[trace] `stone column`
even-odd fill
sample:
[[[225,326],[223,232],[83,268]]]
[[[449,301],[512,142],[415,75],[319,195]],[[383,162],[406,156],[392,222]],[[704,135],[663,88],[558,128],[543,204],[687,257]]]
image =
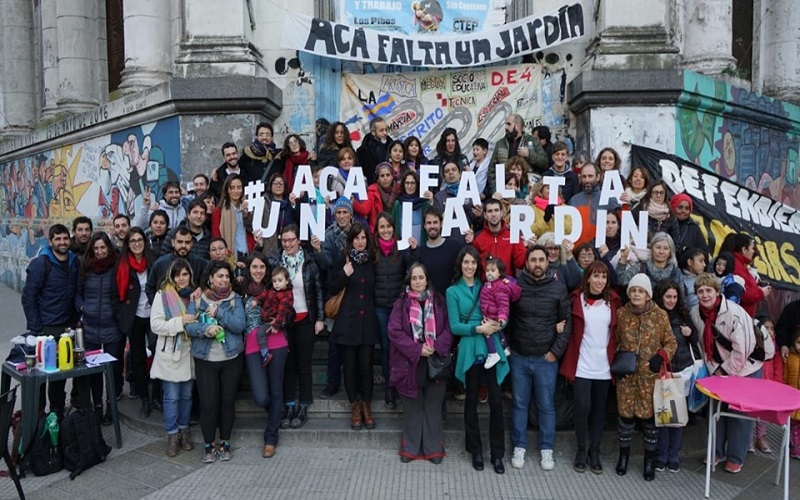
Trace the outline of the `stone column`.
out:
[[[36,95],[35,64],[33,36],[33,17],[32,3],[28,0],[1,0],[0,5],[0,23],[2,23],[2,79],[2,89],[0,96],[4,101],[2,107],[5,118],[2,135],[10,135],[27,132],[36,121]]]
[[[762,39],[764,55],[762,73],[764,77],[764,92],[777,98],[800,104],[800,25],[798,21],[800,17],[800,3],[790,0],[772,0],[765,5],[767,10]]]
[[[57,103],[59,96],[58,40],[57,25],[57,0],[42,0],[40,9],[41,15],[41,33],[43,80],[43,102],[42,117],[45,118],[57,114]]]
[[[58,0],[57,9],[59,96],[57,101],[60,111],[78,113],[90,110],[99,104],[97,60],[98,46],[97,23],[97,5],[93,0]]]
[[[685,41],[683,45],[683,66],[688,69],[709,75],[719,74],[725,69],[736,66],[736,61],[732,54],[732,0],[687,0],[685,6]]]
[[[135,92],[164,82],[170,77],[172,70],[171,2],[164,0],[137,0],[123,2],[125,53],[125,62],[120,89],[126,92]]]
[[[593,69],[661,69],[675,67],[679,50],[674,42],[672,20],[674,19],[672,3],[667,0],[639,0],[633,5],[629,2],[600,2],[594,37],[587,47],[587,58],[584,66]],[[584,18],[588,23],[594,18],[590,6],[584,5]]]
[[[230,75],[266,76],[266,70],[264,66],[261,53],[250,39],[251,29],[248,12],[244,1],[224,2],[217,0],[184,0],[183,27],[183,34],[176,66],[176,72],[185,77],[223,76]]]

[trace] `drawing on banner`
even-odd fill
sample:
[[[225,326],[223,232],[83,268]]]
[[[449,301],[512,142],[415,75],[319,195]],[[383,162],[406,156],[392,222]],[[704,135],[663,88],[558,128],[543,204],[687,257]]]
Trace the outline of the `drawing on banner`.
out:
[[[352,0],[338,0],[338,22],[352,26],[408,34],[416,33],[429,35],[434,34],[453,34],[478,32],[483,30],[493,6],[491,0],[471,0],[451,1],[443,0],[387,1]]]

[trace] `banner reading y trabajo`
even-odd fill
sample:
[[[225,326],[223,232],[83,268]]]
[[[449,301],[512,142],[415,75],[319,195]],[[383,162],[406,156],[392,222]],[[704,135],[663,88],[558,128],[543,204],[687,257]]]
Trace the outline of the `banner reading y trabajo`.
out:
[[[777,287],[800,292],[800,212],[769,197],[725,179],[710,171],[675,156],[660,151],[633,145],[632,150],[632,165],[643,165],[654,179],[663,179],[673,194],[685,193],[692,197],[694,210],[692,218],[699,224],[715,255],[725,236],[732,232],[745,232],[755,237],[758,254],[754,263],[762,278],[766,278]]]

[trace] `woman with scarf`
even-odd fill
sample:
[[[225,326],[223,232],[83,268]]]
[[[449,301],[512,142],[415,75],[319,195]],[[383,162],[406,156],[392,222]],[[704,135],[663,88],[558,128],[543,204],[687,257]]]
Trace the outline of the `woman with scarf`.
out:
[[[256,136],[250,145],[244,147],[238,161],[240,167],[244,178],[248,181],[255,181],[264,179],[273,173],[272,171],[273,161],[277,153],[277,147],[273,140],[274,134],[273,128],[269,123],[261,122],[256,127]]]
[[[194,288],[191,266],[185,259],[177,258],[170,265],[164,284],[154,297],[149,323],[153,334],[157,336],[150,376],[162,382],[164,426],[167,435],[167,456],[174,457],[181,448],[185,451],[191,451],[194,447],[189,431],[189,425],[192,402],[192,391],[194,383],[194,365],[191,353],[191,342],[186,331],[186,326],[197,321],[195,316],[186,312],[190,296]]]
[[[642,431],[644,440],[644,481],[652,481],[655,477],[655,463],[658,440],[658,431],[654,423],[653,393],[657,376],[663,364],[671,360],[676,350],[677,344],[671,329],[668,315],[652,301],[652,288],[649,277],[644,274],[636,274],[630,281],[627,288],[629,302],[619,309],[615,337],[618,351],[627,351],[636,353],[636,368],[634,373],[617,379],[618,430],[620,451],[616,471],[617,475],[625,475],[627,471],[631,445],[637,422]]]
[[[391,208],[391,213],[393,221],[402,221],[402,217],[403,203],[412,203],[412,237],[421,245],[425,243],[427,236],[423,226],[423,220],[425,211],[431,206],[433,195],[430,191],[426,191],[423,196],[420,196],[419,189],[419,176],[413,171],[409,170],[402,174],[400,181],[401,193]]]
[[[105,232],[93,233],[87,245],[87,251],[81,262],[77,294],[75,298],[75,306],[82,318],[86,351],[102,349],[116,358],[113,363],[115,382],[115,394],[108,394],[107,398],[113,398],[122,393],[122,362],[124,350],[124,342],[117,318],[120,302],[120,294],[117,287],[115,266],[117,261],[117,255],[110,239]],[[107,404],[103,415],[103,375],[90,375],[91,397],[95,411],[104,425],[110,425],[111,419]],[[137,276],[136,283],[140,283]]]
[[[678,193],[670,198],[670,207],[675,217],[676,222],[672,227],[672,231],[670,234],[673,238],[678,255],[682,254],[685,250],[693,248],[701,249],[708,257],[710,249],[699,226],[691,217],[693,209],[693,202],[691,197],[684,193]]]
[[[272,357],[270,362],[264,367],[257,337],[258,328],[264,327],[264,321],[261,314],[263,305],[254,299],[270,287],[270,268],[266,257],[260,253],[252,253],[249,258],[246,265],[243,300],[247,321],[245,345],[245,361],[250,382],[251,395],[256,406],[267,410],[268,416],[264,434],[264,445],[261,457],[270,458],[275,455],[283,405],[283,392],[284,374],[288,352],[288,340],[284,334],[267,335],[267,346]]]
[[[149,396],[149,380],[146,364],[150,329],[149,322],[151,307],[144,292],[151,266],[155,260],[150,251],[148,242],[144,232],[141,228],[134,226],[129,231],[123,241],[123,249],[117,264],[116,275],[116,286],[119,302],[118,325],[123,338],[128,338],[130,346],[130,371],[133,375],[131,386],[141,398],[140,413],[141,418],[149,418],[151,407]]]
[[[444,166],[448,163],[455,163],[462,173],[469,164],[469,161],[466,156],[462,154],[456,130],[451,127],[447,127],[442,133],[436,147],[436,156],[430,163],[439,166],[438,180],[440,184],[444,181]]]
[[[330,341],[335,343],[342,362],[345,386],[351,409],[351,429],[360,430],[362,426],[372,430],[375,426],[375,420],[371,410],[373,387],[373,374],[372,363],[375,345],[380,342],[375,310],[374,294],[376,282],[371,243],[366,229],[361,223],[353,223],[348,232],[344,255],[332,266],[329,293],[332,297],[344,289],[344,294],[339,311],[331,333]]]
[[[246,324],[245,314],[241,298],[231,288],[231,269],[226,262],[210,261],[200,282],[202,293],[199,299],[190,303],[187,308],[187,313],[197,316],[198,322],[185,325],[186,331],[192,339],[191,352],[194,359],[198,391],[200,398],[200,423],[204,440],[203,463],[213,463],[218,458],[222,461],[229,461],[232,457],[230,441],[235,417],[235,400],[243,368],[244,332]],[[215,444],[217,427],[219,430],[220,444]]]
[[[338,162],[339,153],[346,148],[353,150],[349,130],[345,124],[337,121],[330,125],[323,142],[319,149],[319,156],[316,164],[321,167],[336,166]]]
[[[401,462],[406,463],[419,459],[426,459],[435,464],[440,464],[445,454],[444,445],[442,405],[444,400],[446,381],[429,379],[428,357],[433,356],[449,356],[452,340],[445,303],[441,295],[434,290],[427,270],[423,264],[418,262],[411,265],[406,280],[406,292],[394,303],[388,326],[391,371],[390,384],[397,389],[403,401],[403,430],[399,454]]]
[[[667,233],[659,232],[652,236],[649,247],[650,253],[646,260],[640,262],[636,265],[628,261],[631,250],[630,245],[619,252],[620,257],[616,267],[616,271],[620,285],[627,285],[635,274],[642,273],[648,277],[651,283],[651,287],[655,288],[656,284],[663,279],[671,279],[683,287],[683,275],[677,263],[674,245],[671,237]]]
[[[279,211],[277,221],[277,227],[273,235],[269,237],[261,236],[261,252],[268,254],[278,250],[279,246],[278,236],[284,227],[299,222],[299,200],[288,194],[287,181],[285,177],[279,173],[275,173],[269,179],[267,183],[267,192],[264,197],[264,206],[262,214],[262,226],[266,227],[270,219],[273,201],[279,203]]]
[[[670,209],[669,202],[667,195],[667,187],[663,180],[653,184],[647,194],[641,201],[634,214],[634,218],[638,220],[638,212],[643,210],[648,212],[648,234],[652,235],[659,232],[670,233],[675,223],[675,218]]]
[[[146,238],[148,242],[149,249],[154,259],[156,259],[162,255],[161,247],[167,237],[169,220],[167,213],[163,210],[159,209],[152,212],[149,219],[149,226],[145,231]]]
[[[324,312],[319,268],[316,263],[313,250],[302,248],[299,238],[299,228],[293,224],[283,228],[280,241],[283,250],[273,253],[268,259],[269,268],[280,266],[288,270],[292,286],[295,315],[294,322],[287,327],[288,347],[288,355],[284,377],[283,392],[284,409],[280,421],[280,429],[303,427],[307,419],[308,405],[312,403],[312,356],[316,337],[324,328]],[[299,382],[299,404],[296,396],[295,383]]]
[[[650,188],[651,180],[649,175],[644,167],[638,166],[632,169],[625,183],[625,190],[623,196],[620,200],[628,204],[628,208],[632,210],[638,207],[640,203],[648,193]]]
[[[423,148],[419,139],[413,136],[408,136],[404,142],[404,148],[406,152],[406,161],[409,168],[417,172],[422,165],[429,164],[429,159],[423,154]]]
[[[364,202],[355,201],[353,205],[356,212],[367,216],[369,227],[374,227],[379,212],[391,211],[400,195],[400,190],[399,177],[395,177],[393,169],[390,163],[386,162],[381,162],[376,167],[376,182],[370,185],[367,190],[368,199]]]
[[[567,348],[561,361],[559,371],[573,386],[574,424],[578,447],[572,468],[577,472],[584,473],[588,464],[592,473],[601,474],[603,469],[600,457],[600,449],[606,417],[606,404],[612,381],[610,369],[616,347],[614,335],[617,323],[617,314],[621,304],[620,298],[611,288],[608,269],[603,263],[596,261],[588,266],[581,282],[581,287],[571,292],[572,331]],[[589,445],[587,454],[587,440]]]
[[[538,244],[544,246],[548,256],[548,271],[554,273],[555,279],[565,284],[568,290],[573,290],[580,284],[582,276],[582,271],[577,264],[576,260],[572,251],[574,244],[565,238],[560,245],[555,242],[555,236],[553,232],[547,232],[538,237]]]
[[[418,241],[413,236],[408,238],[409,248],[402,251],[398,250],[398,237],[394,220],[388,213],[382,212],[378,214],[374,234],[373,257],[375,272],[375,279],[374,296],[375,310],[380,336],[382,352],[381,359],[384,379],[386,383],[385,402],[386,406],[391,409],[396,405],[396,391],[390,386],[388,327],[389,316],[394,302],[403,290],[403,280],[411,263],[417,260]]]
[[[219,236],[223,238],[238,260],[242,260],[255,247],[255,241],[252,232],[252,213],[247,210],[247,206],[243,196],[244,183],[242,177],[237,174],[230,174],[224,182],[220,203],[213,211],[211,232],[213,237]]]
[[[668,279],[659,281],[655,289],[654,301],[661,308],[667,312],[670,322],[672,333],[676,340],[677,345],[675,353],[670,362],[673,375],[680,376],[680,372],[694,366],[694,359],[701,359],[698,341],[699,336],[689,314],[682,289],[678,283]],[[680,452],[682,444],[683,427],[663,427],[659,429],[658,448],[658,453],[656,458],[655,469],[660,472],[668,468],[670,472],[679,472]]]
[[[714,376],[761,378],[761,374],[763,362],[749,358],[755,347],[755,335],[752,318],[744,308],[725,298],[720,293],[720,284],[713,275],[703,273],[695,281],[695,290],[700,303],[690,311],[691,318],[700,335],[704,359],[709,373]],[[717,424],[716,448],[713,459],[715,464],[726,461],[724,469],[734,474],[741,472],[750,442],[753,424],[751,420],[744,420],[736,418],[722,417]],[[726,412],[736,412],[723,403],[721,411]]]
[[[330,178],[330,190],[336,194],[334,200],[326,200],[331,207],[337,198],[342,197],[350,174],[351,169],[354,165],[356,154],[350,147],[345,147],[339,150],[338,159],[338,175],[334,178]],[[350,200],[353,206],[353,220],[364,224],[368,224],[372,204],[369,200],[359,200],[355,194],[350,196]],[[331,212],[336,211],[333,208]]]
[[[291,134],[285,138],[283,149],[278,154],[275,160],[277,165],[274,171],[282,173],[286,181],[286,192],[290,193],[292,190],[298,166],[303,165],[308,165],[316,160],[316,153],[313,151],[307,151],[305,141],[296,134]]]
[[[734,265],[733,274],[741,279],[744,283],[744,290],[739,303],[744,310],[752,317],[756,317],[757,310],[762,301],[769,297],[771,293],[771,287],[767,285],[762,286],[759,281],[759,277],[752,263],[756,253],[755,241],[751,236],[745,233],[737,233],[733,238],[733,249]]]

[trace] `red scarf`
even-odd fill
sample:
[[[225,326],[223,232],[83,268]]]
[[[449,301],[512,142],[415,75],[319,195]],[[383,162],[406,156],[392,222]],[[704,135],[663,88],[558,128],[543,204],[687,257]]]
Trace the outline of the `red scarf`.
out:
[[[143,256],[138,262],[132,253],[128,253],[126,258],[120,259],[120,263],[117,272],[116,281],[121,303],[126,300],[129,283],[130,273],[131,268],[138,273],[144,272],[147,268],[147,259]]]
[[[286,187],[286,193],[290,193],[293,188],[295,173],[295,168],[300,165],[308,164],[309,152],[307,151],[301,151],[296,154],[288,156],[285,161],[284,170],[283,174],[285,179]]]
[[[718,297],[713,307],[708,309],[700,305],[699,309],[701,316],[704,320],[703,341],[703,346],[708,360],[713,362],[714,341],[713,326],[715,323],[721,302],[721,297]]]

